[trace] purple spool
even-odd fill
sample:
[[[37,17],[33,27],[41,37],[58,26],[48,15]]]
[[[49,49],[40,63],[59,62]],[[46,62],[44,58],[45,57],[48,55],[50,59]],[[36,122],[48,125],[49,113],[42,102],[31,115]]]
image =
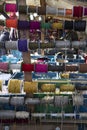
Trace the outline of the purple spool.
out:
[[[46,73],[48,72],[48,65],[46,64],[35,64],[35,72]]]
[[[84,8],[84,16],[87,15],[87,8]]]
[[[17,12],[17,6],[18,5],[14,4],[7,3],[5,6],[5,11],[8,12]]]
[[[40,25],[41,27],[40,22],[36,21],[30,21],[29,25],[30,23],[30,29],[32,30],[33,29],[38,30],[36,29],[40,29]]]
[[[26,39],[24,40],[18,40],[18,50],[22,52],[27,52],[28,50],[27,40]]]
[[[18,29],[23,30],[29,29],[29,21],[19,20],[18,21]]]

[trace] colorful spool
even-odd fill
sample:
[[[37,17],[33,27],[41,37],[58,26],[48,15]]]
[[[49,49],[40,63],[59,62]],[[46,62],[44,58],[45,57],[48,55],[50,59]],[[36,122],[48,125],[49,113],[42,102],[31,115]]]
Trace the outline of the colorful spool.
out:
[[[17,41],[6,41],[5,43],[5,47],[7,50],[11,50],[9,49],[13,50],[17,50]]]
[[[8,86],[8,92],[13,93],[21,93],[21,85],[22,81],[17,79],[11,79],[10,81],[9,79]]]
[[[30,30],[36,29],[34,30],[40,29],[41,25],[40,22],[36,21],[31,21],[29,22],[30,26]]]
[[[28,50],[28,43],[26,39],[23,40],[19,39],[18,42],[18,50],[22,52],[27,52]]]
[[[46,64],[35,64],[35,72],[46,73],[47,73],[48,69],[48,65]]]
[[[41,28],[44,29],[50,29],[51,28],[51,24],[49,23],[41,23]]]
[[[18,20],[16,19],[6,19],[6,27],[11,28],[11,27],[16,28],[17,28],[18,22]]]
[[[79,6],[74,6],[73,9],[73,17],[82,17],[83,15],[83,7]]]
[[[17,12],[17,5],[16,4],[6,3],[5,6],[5,11],[8,12]]]
[[[65,15],[72,15],[72,9],[66,9],[65,11]]]
[[[73,28],[73,21],[71,21],[65,20],[64,23],[64,29],[68,30],[72,30]]]
[[[84,16],[86,16],[87,14],[87,8],[84,8]]]
[[[55,29],[63,29],[63,23],[61,22],[56,22],[52,24],[52,28]]]
[[[25,81],[24,84],[24,92],[26,92],[26,94],[30,94],[35,93],[38,91],[38,83],[36,82],[29,82]]]
[[[77,31],[85,31],[86,27],[86,21],[84,20],[77,20],[79,21],[74,21],[74,30]]]
[[[9,63],[4,62],[0,62],[0,71],[7,72],[9,71]]]
[[[22,71],[23,71],[26,72],[24,71],[29,72],[34,71],[34,64],[28,64],[22,63]]]
[[[65,9],[63,8],[58,8],[58,15],[63,16],[65,16]]]
[[[22,20],[18,20],[18,29],[21,30],[29,29],[29,21]]]

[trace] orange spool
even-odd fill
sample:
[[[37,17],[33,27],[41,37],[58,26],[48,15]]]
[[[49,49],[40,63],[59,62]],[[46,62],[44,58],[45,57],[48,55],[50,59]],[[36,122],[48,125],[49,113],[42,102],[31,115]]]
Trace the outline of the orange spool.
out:
[[[66,9],[66,15],[72,15],[72,9]]]
[[[6,27],[11,28],[11,27],[16,28],[17,28],[17,26],[18,20],[16,19],[6,19]]]

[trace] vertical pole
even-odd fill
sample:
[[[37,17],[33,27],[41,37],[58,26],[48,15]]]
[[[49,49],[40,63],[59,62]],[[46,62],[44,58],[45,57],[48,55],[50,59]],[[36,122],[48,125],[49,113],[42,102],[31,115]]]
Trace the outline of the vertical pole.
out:
[[[26,52],[23,52],[22,55],[24,64],[25,63],[29,63],[27,64],[31,63],[31,60],[30,51]],[[25,30],[25,33],[24,30],[19,30],[20,39],[29,39],[29,30]],[[32,81],[32,73],[30,72],[24,72],[24,80],[27,81]],[[27,14],[19,14],[19,19],[22,20],[28,20]],[[18,6],[22,5],[26,5],[26,0],[18,0]],[[24,37],[24,35],[25,35],[25,36]]]

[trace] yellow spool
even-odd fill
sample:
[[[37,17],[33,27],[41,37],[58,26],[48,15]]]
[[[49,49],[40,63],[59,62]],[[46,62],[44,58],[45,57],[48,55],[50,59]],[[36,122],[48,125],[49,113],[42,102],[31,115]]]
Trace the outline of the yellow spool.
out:
[[[71,84],[64,84],[60,86],[60,91],[71,91],[71,92],[75,91],[75,86]]]
[[[63,29],[63,23],[61,22],[56,22],[52,24],[52,28],[55,29]]]
[[[21,80],[15,79],[11,79],[10,81],[9,79],[8,86],[8,92],[13,93],[20,93],[21,91]]]
[[[43,84],[41,87],[41,91],[44,92],[55,92],[56,86],[55,88],[55,84]]]
[[[24,92],[26,92],[28,94],[36,93],[38,90],[38,83],[36,82],[29,82],[25,81],[24,84]]]

